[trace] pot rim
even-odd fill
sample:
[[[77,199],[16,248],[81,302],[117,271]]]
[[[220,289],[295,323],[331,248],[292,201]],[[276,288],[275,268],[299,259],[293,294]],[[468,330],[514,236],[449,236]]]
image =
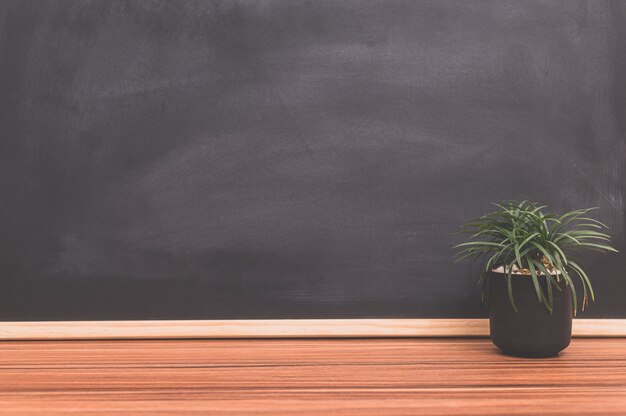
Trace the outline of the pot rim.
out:
[[[498,268],[492,269],[491,270],[492,273],[506,275],[505,271],[504,266],[499,266]],[[514,269],[512,273],[511,274],[515,276],[526,276],[530,277],[532,275],[523,273],[519,273],[519,271]],[[563,274],[558,270],[556,270],[552,273],[550,273],[551,276],[555,276]],[[544,276],[544,272],[538,272],[537,275],[540,276]]]

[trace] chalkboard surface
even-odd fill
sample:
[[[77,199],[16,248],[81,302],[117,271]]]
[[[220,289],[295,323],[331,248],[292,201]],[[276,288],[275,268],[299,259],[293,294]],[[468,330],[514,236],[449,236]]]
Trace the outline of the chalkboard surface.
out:
[[[625,253],[626,51],[626,3],[617,1],[376,1],[372,0],[262,1],[4,1],[0,2],[0,320],[466,317],[484,316],[475,282],[477,264],[452,264],[452,245],[461,238],[455,233],[461,223],[491,209],[489,202],[515,198],[541,201],[557,211],[599,205],[598,218],[609,224],[617,249]],[[625,254],[585,256],[598,299],[581,317],[626,317],[626,258]]]

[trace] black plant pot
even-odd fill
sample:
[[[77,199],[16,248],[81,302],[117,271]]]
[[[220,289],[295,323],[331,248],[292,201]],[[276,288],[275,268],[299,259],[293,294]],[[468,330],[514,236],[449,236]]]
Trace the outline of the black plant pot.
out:
[[[570,344],[573,313],[572,295],[570,289],[562,282],[560,291],[553,287],[553,297],[554,301],[552,314],[545,306],[539,302],[530,276],[522,275],[512,275],[512,282],[513,295],[518,312],[513,309],[509,299],[506,279],[504,274],[492,272],[488,275],[489,283],[488,291],[490,331],[491,341],[506,354],[525,357],[548,357],[556,355]],[[542,288],[547,294],[545,277],[539,277]]]

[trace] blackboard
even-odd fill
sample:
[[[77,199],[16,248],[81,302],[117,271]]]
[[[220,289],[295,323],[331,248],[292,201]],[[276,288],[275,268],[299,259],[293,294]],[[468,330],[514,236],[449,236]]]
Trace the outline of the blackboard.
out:
[[[599,205],[597,217],[609,225],[617,248],[625,253],[626,51],[626,4],[619,1],[376,1],[372,0],[264,1],[0,1],[0,320],[366,318],[484,317],[475,280],[478,265],[452,263],[452,245],[459,241],[458,225],[489,210],[491,201],[526,199],[541,201],[557,211]],[[586,255],[585,260],[599,298],[581,317],[626,317],[625,255]]]

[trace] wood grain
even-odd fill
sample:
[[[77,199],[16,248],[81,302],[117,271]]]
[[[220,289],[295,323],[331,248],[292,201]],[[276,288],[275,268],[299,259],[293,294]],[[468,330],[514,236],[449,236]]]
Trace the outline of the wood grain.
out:
[[[36,322],[0,322],[0,340],[45,340],[68,339],[146,339],[223,338],[279,338],[302,337],[442,337],[489,336],[489,328],[487,319],[308,319],[306,320],[180,320],[158,321],[90,321]],[[573,336],[626,336],[626,319],[575,319],[573,325]]]
[[[67,414],[105,415],[125,412],[138,415],[169,414],[373,414],[493,415],[498,414],[528,415],[533,414],[592,415],[626,414],[626,339],[574,339],[571,347],[558,357],[550,359],[520,359],[502,355],[487,339],[393,339],[215,340],[69,341],[0,342],[0,414],[41,415]]]

